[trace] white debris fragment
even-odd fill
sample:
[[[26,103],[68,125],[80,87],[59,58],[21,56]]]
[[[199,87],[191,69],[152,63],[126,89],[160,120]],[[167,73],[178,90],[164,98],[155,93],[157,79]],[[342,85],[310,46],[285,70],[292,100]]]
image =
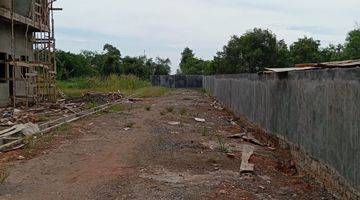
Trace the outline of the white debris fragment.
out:
[[[167,123],[170,125],[174,125],[173,126],[182,124],[179,122],[171,121]]]
[[[202,118],[195,118],[195,121],[200,122],[206,122],[206,120]]]
[[[18,115],[21,111],[21,110],[15,108],[13,111],[14,115]]]
[[[25,124],[23,125],[22,134],[24,134],[26,136],[30,136],[36,134],[40,132],[40,129],[38,125],[36,124],[30,123]]]

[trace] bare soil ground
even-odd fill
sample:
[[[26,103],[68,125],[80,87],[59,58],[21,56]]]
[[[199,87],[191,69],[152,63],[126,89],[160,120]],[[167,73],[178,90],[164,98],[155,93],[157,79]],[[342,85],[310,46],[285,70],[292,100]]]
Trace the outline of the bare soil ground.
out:
[[[226,138],[230,135],[255,130],[244,122],[231,123],[233,116],[227,112],[213,107],[213,100],[197,91],[187,90],[175,90],[161,97],[143,100],[125,109],[111,109],[107,112],[74,123],[57,133],[51,141],[24,160],[15,160],[24,153],[20,151],[0,156],[1,162],[11,163],[10,174],[6,181],[0,186],[0,199],[21,199],[32,200],[65,199],[228,199],[335,199],[332,195],[312,179],[298,172],[292,162],[288,151],[254,144],[238,139]],[[240,174],[241,154],[244,145],[252,145],[255,149],[254,155],[250,158],[250,163],[256,164],[254,173]],[[207,119],[205,123],[194,121],[195,117]],[[261,132],[254,135],[261,138]],[[226,155],[227,150],[233,154]]]

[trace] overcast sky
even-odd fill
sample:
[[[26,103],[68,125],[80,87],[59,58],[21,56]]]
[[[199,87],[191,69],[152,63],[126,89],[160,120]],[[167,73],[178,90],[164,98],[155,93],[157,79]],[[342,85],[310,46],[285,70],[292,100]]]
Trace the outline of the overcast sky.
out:
[[[355,27],[357,22],[360,22],[360,0],[216,0],[93,0],[58,0],[56,6],[65,9],[56,14],[56,26],[57,48],[73,52],[79,52],[83,49],[101,51],[104,43],[109,43],[119,48],[123,55],[139,56],[145,54],[150,57],[169,57],[172,62],[172,71],[175,72],[179,63],[181,51],[187,46],[194,50],[197,56],[204,59],[210,59],[224,46],[232,34],[240,35],[252,28],[258,27],[271,29],[279,39],[284,39],[289,44],[306,35],[321,40],[323,46],[333,43],[343,43],[347,32]]]

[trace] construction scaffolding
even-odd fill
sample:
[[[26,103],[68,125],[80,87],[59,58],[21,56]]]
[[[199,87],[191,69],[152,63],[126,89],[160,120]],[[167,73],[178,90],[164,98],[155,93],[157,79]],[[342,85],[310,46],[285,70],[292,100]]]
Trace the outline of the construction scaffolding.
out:
[[[15,17],[19,18],[14,10],[14,0],[11,0],[11,42],[12,54],[6,63],[9,68],[9,79],[10,87],[12,87],[11,98],[14,107],[18,104],[24,104],[28,106],[30,102],[35,103],[48,100],[55,100],[57,95],[56,88],[56,70],[55,47],[54,24],[53,11],[54,13],[53,3],[57,0],[31,0],[30,8],[28,17],[31,21],[31,23],[26,22],[25,43],[25,50],[29,50],[28,45],[30,45],[34,55],[33,59],[30,61],[29,56],[22,56],[16,55],[15,46],[16,42],[15,33],[15,27],[19,22]],[[22,92],[18,92],[20,87]],[[31,30],[29,35],[30,28]]]

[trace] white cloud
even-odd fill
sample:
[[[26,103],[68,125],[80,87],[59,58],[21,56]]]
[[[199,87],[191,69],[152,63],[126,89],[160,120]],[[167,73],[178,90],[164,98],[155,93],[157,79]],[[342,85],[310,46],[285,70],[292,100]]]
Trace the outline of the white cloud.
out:
[[[304,0],[300,1],[278,0],[143,0],[104,0],[100,1],[90,0],[59,0],[57,5],[65,10],[56,15],[56,25],[58,29],[71,29],[87,31],[100,34],[94,38],[106,35],[117,41],[107,41],[118,45],[124,54],[142,54],[145,49],[150,56],[171,57],[175,69],[178,64],[180,53],[184,47],[188,46],[194,49],[197,55],[207,59],[212,57],[227,41],[232,34],[240,34],[255,27],[269,28],[280,37],[290,43],[305,35],[311,36],[320,40],[325,44],[343,42],[347,32],[353,28],[356,21],[360,21],[357,9],[360,7],[360,1],[356,0]],[[65,37],[63,32],[57,36],[60,48],[81,49],[92,45],[84,45],[84,42],[74,42],[74,46],[69,47],[72,33]],[[99,49],[101,48],[101,44],[97,44]],[[96,40],[102,42],[103,38]],[[65,40],[64,45],[60,43]]]

